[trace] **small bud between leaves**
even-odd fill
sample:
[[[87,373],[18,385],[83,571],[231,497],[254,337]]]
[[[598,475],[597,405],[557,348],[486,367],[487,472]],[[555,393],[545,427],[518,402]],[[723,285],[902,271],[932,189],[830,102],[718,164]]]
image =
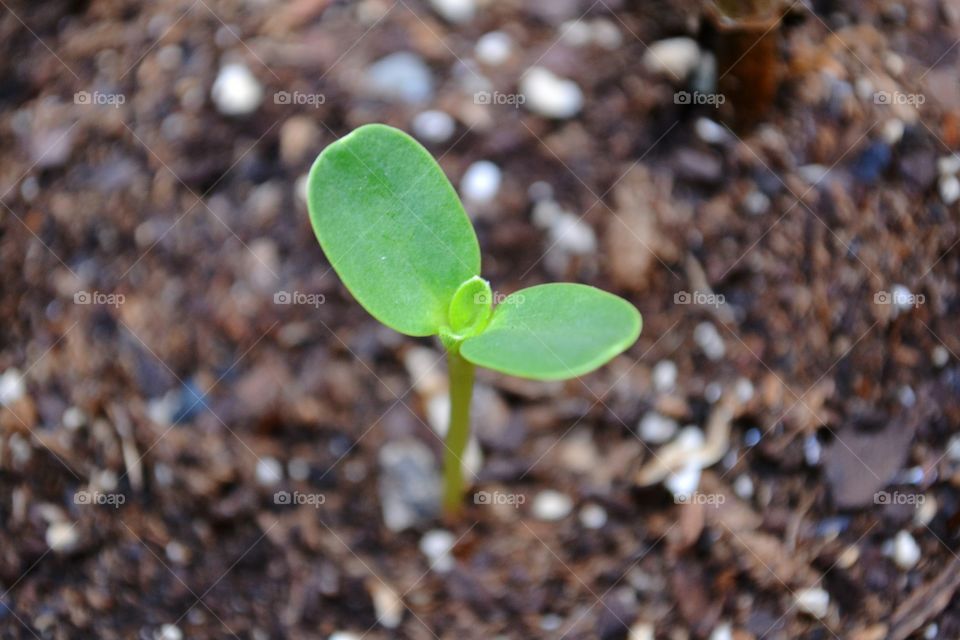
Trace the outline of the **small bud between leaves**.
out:
[[[450,333],[461,339],[477,335],[485,329],[492,314],[492,293],[489,283],[477,275],[462,283],[455,293],[451,301],[448,312],[448,320]]]

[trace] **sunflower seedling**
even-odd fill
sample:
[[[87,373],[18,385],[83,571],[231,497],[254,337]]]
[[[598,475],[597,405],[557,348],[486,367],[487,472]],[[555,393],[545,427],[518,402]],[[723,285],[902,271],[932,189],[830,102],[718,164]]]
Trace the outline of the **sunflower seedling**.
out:
[[[401,333],[415,337],[438,336],[448,355],[450,412],[445,444],[443,506],[448,515],[456,515],[462,502],[463,482],[460,460],[469,437],[469,411],[476,366],[485,367],[506,374],[539,380],[562,380],[585,374],[599,367],[632,345],[640,335],[642,318],[634,306],[620,297],[583,284],[557,283],[534,286],[507,296],[494,308],[490,284],[480,277],[481,255],[475,231],[454,189],[428,151],[406,134],[383,124],[364,125],[323,150],[312,166],[308,181],[308,207],[312,227],[328,260],[352,295],[379,322]]]

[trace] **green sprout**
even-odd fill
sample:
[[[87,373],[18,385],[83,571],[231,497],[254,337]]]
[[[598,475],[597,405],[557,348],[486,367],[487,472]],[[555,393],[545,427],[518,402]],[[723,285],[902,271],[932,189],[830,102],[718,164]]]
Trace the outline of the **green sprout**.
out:
[[[535,380],[560,380],[580,376],[598,368],[631,346],[639,336],[643,319],[634,306],[618,296],[583,284],[557,283],[534,286],[507,296],[495,306],[490,284],[480,277],[481,256],[478,240],[458,195],[431,154],[409,135],[384,124],[364,125],[324,149],[312,166],[308,181],[308,208],[313,230],[328,260],[352,295],[379,322],[401,333],[415,337],[438,336],[448,354],[450,413],[445,446],[443,508],[448,515],[456,515],[462,503],[463,479],[460,460],[469,438],[469,411],[476,366]]]

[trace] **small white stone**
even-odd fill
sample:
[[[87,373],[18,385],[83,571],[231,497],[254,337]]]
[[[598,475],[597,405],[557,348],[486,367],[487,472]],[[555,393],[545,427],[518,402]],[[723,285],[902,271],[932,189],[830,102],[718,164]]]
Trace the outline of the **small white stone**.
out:
[[[875,89],[874,85],[866,75],[859,76],[854,83],[855,93],[860,100],[868,102],[872,102],[874,98]]]
[[[909,288],[901,284],[894,284],[891,288],[891,295],[892,301],[897,308],[902,311],[909,310],[915,306],[916,298]]]
[[[685,452],[689,460],[681,469],[667,476],[663,485],[674,495],[675,499],[682,499],[690,497],[698,488],[702,469],[699,455],[705,444],[704,431],[693,425],[689,425],[680,431],[671,447],[677,447],[678,451]]]
[[[375,96],[385,100],[403,102],[409,104],[419,104],[428,102],[433,94],[433,79],[431,70],[419,55],[410,52],[402,51],[387,55],[374,63],[367,69],[364,80],[366,90]]]
[[[897,118],[893,118],[885,122],[881,131],[884,141],[889,145],[893,146],[900,142],[903,136],[905,128],[903,121]]]
[[[40,188],[39,182],[35,176],[27,176],[21,185],[20,192],[23,199],[27,202],[33,202],[40,193],[41,189]]]
[[[562,78],[543,67],[532,67],[523,76],[520,83],[520,90],[526,99],[525,106],[533,112],[549,118],[564,119],[573,117],[582,109],[584,97],[580,88],[574,81]]]
[[[275,486],[283,479],[283,466],[279,461],[271,457],[266,457],[258,460],[256,467],[256,481],[262,486]]]
[[[828,592],[820,588],[809,588],[799,591],[796,595],[796,604],[799,610],[816,618],[823,618],[828,614],[830,601],[830,596]]]
[[[902,470],[893,476],[892,484],[919,485],[924,482],[926,475],[924,468],[920,466],[913,466]]]
[[[929,526],[938,511],[938,503],[934,494],[922,494],[922,499],[917,505],[913,520],[919,526]]]
[[[923,636],[925,640],[936,640],[938,636],[939,632],[939,628],[937,623],[932,623],[925,628]]]
[[[571,511],[573,507],[573,500],[568,496],[555,490],[544,490],[537,494],[532,503],[532,514],[538,519],[546,521],[559,521],[566,517]]]
[[[658,362],[654,367],[652,373],[652,378],[654,389],[659,392],[664,393],[672,391],[675,387],[678,375],[678,366],[672,361],[668,360],[664,360]]]
[[[939,193],[942,200],[945,204],[950,205],[956,202],[960,197],[960,180],[954,175],[942,175],[938,181]]]
[[[114,471],[110,469],[105,469],[100,471],[96,471],[91,474],[90,486],[91,490],[99,490],[104,492],[111,493],[116,491],[119,480],[118,474]]]
[[[176,540],[172,540],[165,545],[164,550],[165,554],[170,561],[179,565],[185,565],[189,562],[191,555],[189,548],[182,543]]]
[[[683,81],[697,67],[701,58],[701,51],[696,41],[688,37],[675,37],[658,41],[649,46],[643,57],[643,63],[650,72],[669,76],[676,81]]]
[[[33,449],[29,440],[25,438],[18,433],[14,433],[8,440],[8,444],[15,466],[20,467],[24,466],[31,460],[33,453]]]
[[[563,625],[563,618],[556,614],[546,614],[541,617],[540,628],[545,631],[557,631]]]
[[[724,357],[725,353],[725,346],[722,338],[716,328],[712,323],[704,321],[697,325],[694,331],[694,340],[703,351],[706,356],[711,360],[717,361]]]
[[[454,560],[450,553],[456,542],[456,538],[453,533],[440,529],[428,531],[421,539],[419,545],[420,551],[429,559],[431,569],[439,573],[446,573],[454,567]]]
[[[721,463],[724,469],[728,471],[732,470],[736,465],[739,462],[740,456],[739,452],[733,448],[728,448],[726,452],[721,459]]]
[[[952,154],[940,157],[937,161],[937,165],[938,171],[941,176],[948,176],[957,174],[960,170],[960,154]]]
[[[47,545],[54,551],[59,552],[64,552],[69,551],[76,547],[79,540],[79,534],[74,523],[57,521],[50,524],[47,529],[45,536]]]
[[[613,21],[601,18],[594,20],[592,27],[592,39],[595,44],[607,50],[616,50],[623,44],[623,35],[618,27]]]
[[[475,54],[478,60],[482,63],[491,66],[499,66],[508,60],[513,50],[513,42],[509,35],[501,31],[492,31],[480,37],[477,42],[475,48]]]
[[[638,425],[638,432],[642,440],[652,444],[661,444],[667,442],[677,433],[679,426],[676,421],[660,414],[656,412],[649,412],[643,416]]]
[[[628,640],[655,640],[655,628],[652,623],[644,622],[638,622],[631,627]]]
[[[937,345],[933,350],[931,356],[932,363],[937,367],[940,368],[944,367],[949,361],[950,355],[949,351],[941,345]]]
[[[675,499],[685,499],[690,497],[698,489],[702,468],[698,461],[694,460],[689,462],[678,471],[669,475],[664,481],[664,486],[674,495]]]
[[[247,279],[254,289],[263,292],[274,290],[277,277],[276,273],[280,271],[280,258],[276,243],[267,237],[255,238],[250,242],[244,260]]]
[[[464,199],[479,203],[491,202],[497,196],[502,180],[502,173],[499,167],[491,161],[481,160],[470,165],[464,174],[460,184],[461,195]]]
[[[308,188],[309,174],[303,174],[296,179],[294,186],[294,190],[300,201],[306,204],[308,197]]]
[[[731,138],[730,133],[725,127],[706,117],[699,117],[695,123],[695,130],[700,139],[709,144],[722,144]]]
[[[403,619],[404,606],[400,597],[392,588],[388,587],[376,578],[371,578],[369,589],[378,623],[388,629],[395,629]]]
[[[480,66],[472,58],[455,62],[450,72],[454,81],[463,94],[473,97],[474,104],[483,104],[483,99],[476,94],[483,92],[488,93],[486,104],[493,104],[495,89],[494,83],[482,73]],[[464,114],[476,123],[476,116],[481,115],[475,111]],[[507,101],[507,94],[500,94],[504,97],[496,98],[497,102]],[[512,93],[509,97],[510,104],[514,107],[516,100]]]
[[[600,529],[605,525],[608,519],[608,515],[605,509],[601,506],[594,503],[590,503],[583,507],[580,512],[579,517],[581,524],[586,528],[595,530]]]
[[[156,59],[160,67],[167,71],[174,71],[182,64],[183,56],[183,50],[179,45],[173,44],[161,47],[157,52]]]
[[[887,53],[884,57],[884,63],[887,70],[894,76],[899,76],[905,71],[905,63],[902,57],[894,53]]]
[[[531,218],[534,225],[540,228],[550,229],[565,212],[557,202],[549,198],[537,199],[533,208]]]
[[[550,233],[552,244],[557,248],[575,255],[590,255],[596,251],[597,243],[596,236],[592,228],[575,215],[563,212],[554,219],[550,226]]]
[[[822,453],[822,447],[815,435],[810,435],[805,438],[803,446],[804,457],[807,465],[812,467],[818,465],[820,461]]]
[[[176,477],[174,471],[168,465],[161,463],[157,463],[154,467],[154,478],[159,486],[164,487],[169,487],[173,485]]]
[[[174,624],[163,624],[160,629],[158,635],[156,636],[158,640],[182,640],[184,636],[182,630]]]
[[[537,181],[529,185],[527,192],[529,197],[532,202],[537,203],[544,201],[551,201],[554,195],[554,191],[552,185],[545,181]]]
[[[767,212],[771,203],[769,197],[759,190],[754,190],[747,194],[744,199],[743,204],[749,214],[753,215],[761,215]]]
[[[75,431],[77,430],[86,424],[87,420],[86,416],[82,410],[77,407],[70,407],[63,412],[62,421],[64,427],[70,431]]]
[[[327,640],[361,640],[361,636],[357,633],[346,631],[336,631],[329,636]]]
[[[908,385],[902,385],[898,391],[898,398],[902,406],[909,408],[914,406],[916,402],[916,395],[913,389]]]
[[[420,113],[414,117],[411,126],[414,135],[422,141],[430,143],[441,143],[449,140],[456,130],[456,122],[449,114],[438,110],[429,110]]]
[[[751,478],[747,475],[740,475],[735,481],[733,487],[734,491],[740,499],[748,500],[752,498],[754,494],[754,484]]]
[[[951,437],[949,441],[948,441],[946,454],[953,462],[960,462],[960,434]]]
[[[714,629],[709,637],[709,640],[733,640],[732,626],[728,621],[720,624]]]
[[[240,116],[252,113],[260,106],[263,98],[263,88],[257,79],[245,65],[235,63],[226,65],[221,68],[213,85],[211,93],[214,102],[221,113],[230,116]]]
[[[802,180],[811,185],[817,184],[823,181],[829,173],[830,169],[824,165],[816,164],[801,165],[797,170],[797,174]]]
[[[905,530],[901,530],[896,535],[893,541],[892,557],[896,565],[904,571],[908,571],[914,568],[921,558],[922,554],[921,549],[911,534]]]
[[[723,392],[723,386],[718,382],[714,381],[707,384],[704,390],[704,397],[708,403],[713,404],[721,399]]]
[[[298,165],[315,154],[321,139],[320,129],[312,117],[295,115],[286,120],[279,130],[279,151],[281,160],[289,166],[293,167]]]
[[[431,5],[437,13],[450,22],[458,24],[463,24],[468,22],[473,19],[476,9],[475,0],[431,0]]]
[[[755,391],[754,386],[750,380],[744,377],[742,377],[737,379],[734,390],[738,400],[742,403],[747,403],[753,398]]]
[[[578,19],[564,22],[559,28],[560,38],[566,44],[573,47],[583,47],[589,45],[593,39],[593,30],[589,23],[583,20]]]
[[[15,368],[9,368],[0,377],[0,405],[5,406],[9,405],[21,399],[26,394],[26,386],[19,370]]]
[[[306,459],[297,457],[290,460],[287,465],[287,468],[290,478],[296,481],[306,481],[309,477],[311,469],[310,464]]]
[[[691,455],[703,448],[705,442],[705,438],[702,430],[698,427],[694,425],[688,425],[681,430],[677,437],[677,444],[681,449],[690,453]]]
[[[577,430],[562,439],[556,449],[558,461],[566,468],[575,473],[588,474],[593,473],[602,464],[599,452],[590,432],[585,430]]]

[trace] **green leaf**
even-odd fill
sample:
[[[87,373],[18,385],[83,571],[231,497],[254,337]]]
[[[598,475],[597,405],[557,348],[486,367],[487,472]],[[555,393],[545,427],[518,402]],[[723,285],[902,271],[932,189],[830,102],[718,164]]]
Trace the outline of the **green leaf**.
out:
[[[535,286],[510,295],[494,311],[493,316],[483,333],[466,339],[461,346],[461,355],[474,364],[521,377],[543,380],[565,379],[585,374],[601,366],[633,344],[641,333],[642,319],[635,307],[624,299],[590,286],[566,283],[557,283]]]
[[[412,336],[435,335],[448,321],[449,304],[461,284],[480,273],[480,249],[472,226],[455,191],[437,163],[423,147],[407,134],[383,124],[364,125],[323,150],[309,173],[307,202],[313,229],[326,256],[349,291],[374,318],[397,331]]]

